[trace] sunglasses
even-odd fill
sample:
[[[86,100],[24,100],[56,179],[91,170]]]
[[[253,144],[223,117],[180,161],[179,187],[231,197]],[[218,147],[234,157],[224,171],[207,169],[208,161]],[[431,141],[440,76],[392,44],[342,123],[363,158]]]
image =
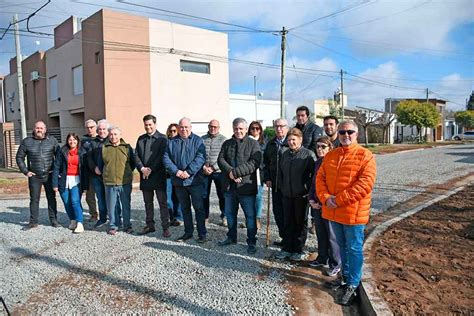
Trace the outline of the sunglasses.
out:
[[[338,134],[342,136],[343,135],[351,135],[355,133],[357,131],[351,130],[340,130],[339,129]]]
[[[249,129],[253,130],[260,130],[260,128],[256,126],[254,126]]]
[[[326,145],[317,145],[317,148],[325,149],[329,147]]]
[[[175,129],[171,129],[170,132],[173,133],[177,133],[177,130]]]

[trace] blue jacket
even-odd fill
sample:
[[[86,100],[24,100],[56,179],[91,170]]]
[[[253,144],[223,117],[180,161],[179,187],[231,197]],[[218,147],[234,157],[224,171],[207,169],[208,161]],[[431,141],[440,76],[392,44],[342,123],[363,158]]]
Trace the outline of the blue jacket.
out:
[[[204,178],[202,172],[202,168],[206,160],[206,153],[204,143],[200,137],[192,133],[186,140],[178,136],[177,136],[169,140],[167,150],[163,157],[163,162],[166,169],[171,176],[172,182],[175,186],[187,186],[201,184]],[[186,171],[191,176],[187,179],[181,179],[176,176],[178,170]]]
[[[56,157],[54,163],[53,171],[52,176],[52,187],[58,187],[60,192],[64,192],[66,188],[67,169],[68,161],[69,147],[65,144],[61,149],[57,151]],[[80,192],[88,188],[88,180],[86,176],[86,167],[83,162],[80,158],[82,155],[82,149],[79,149],[78,156],[79,154],[79,173],[80,179],[79,188]]]

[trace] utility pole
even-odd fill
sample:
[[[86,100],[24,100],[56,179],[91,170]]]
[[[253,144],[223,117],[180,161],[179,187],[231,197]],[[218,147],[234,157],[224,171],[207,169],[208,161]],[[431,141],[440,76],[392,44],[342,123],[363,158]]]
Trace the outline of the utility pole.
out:
[[[427,87],[426,92],[426,102],[429,103],[429,90]]]
[[[288,31],[283,26],[281,33],[282,37],[281,46],[281,50],[282,54],[281,59],[281,94],[280,98],[281,106],[281,112],[280,114],[281,118],[285,118],[286,114],[285,97],[285,78],[286,56],[286,35]]]
[[[343,78],[343,71],[341,68],[340,73],[340,77],[341,89],[340,104],[341,102],[342,116],[341,122],[342,121],[344,120],[344,95]]]
[[[18,84],[18,97],[20,108],[21,135],[22,140],[27,137],[26,122],[25,112],[24,99],[23,85],[22,72],[22,60],[20,44],[19,29],[18,16],[16,13],[13,18],[14,32],[15,36],[16,52],[17,76]]]
[[[254,77],[254,90],[255,106],[255,118],[256,122],[258,120],[257,109],[258,108],[257,103],[257,86],[256,82],[257,80],[255,74]]]

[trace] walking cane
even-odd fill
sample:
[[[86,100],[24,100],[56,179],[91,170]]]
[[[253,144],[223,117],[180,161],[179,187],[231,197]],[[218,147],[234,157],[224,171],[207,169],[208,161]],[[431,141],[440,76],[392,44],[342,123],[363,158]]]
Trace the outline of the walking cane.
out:
[[[268,247],[270,242],[270,194],[271,188],[267,187],[268,191],[267,200],[267,207],[266,226],[266,240],[265,247],[269,248]]]

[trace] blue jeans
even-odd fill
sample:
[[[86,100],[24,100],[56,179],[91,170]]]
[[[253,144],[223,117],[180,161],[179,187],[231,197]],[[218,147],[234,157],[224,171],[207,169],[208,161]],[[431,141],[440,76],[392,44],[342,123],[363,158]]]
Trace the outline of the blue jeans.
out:
[[[256,218],[261,218],[263,207],[263,198],[264,186],[262,185],[258,185],[258,191],[256,197],[255,205],[256,211]]]
[[[205,214],[206,218],[209,218],[210,208],[210,196],[212,181],[214,181],[216,192],[218,197],[220,212],[221,212],[220,216],[222,219],[225,215],[225,201],[222,188],[222,175],[219,171],[219,173],[214,173],[208,176],[204,176],[204,188],[203,197]]]
[[[316,232],[318,244],[318,254],[317,259],[319,262],[328,263],[329,267],[332,268],[341,267],[341,261],[340,252],[336,237],[330,223],[327,219],[322,218],[321,213],[321,209],[313,209],[312,207],[311,211],[316,228]]]
[[[168,209],[170,214],[170,220],[176,220],[183,221],[183,216],[182,212],[181,207],[177,198],[175,189],[172,184],[171,178],[167,178],[166,184],[167,200]]]
[[[359,285],[362,276],[363,256],[363,246],[365,225],[346,225],[330,221],[331,226],[335,234],[340,251],[342,266],[342,272],[345,280],[348,285],[355,287]]]
[[[205,213],[204,211],[202,194],[203,186],[201,182],[200,184],[188,186],[175,186],[176,193],[180,204],[182,207],[182,211],[184,219],[184,227],[186,235],[192,235],[194,230],[193,216],[191,209],[191,204],[195,211],[196,215],[196,219],[198,235],[200,237],[206,237],[207,231],[205,225]]]
[[[234,241],[237,241],[237,216],[239,205],[240,204],[242,208],[245,215],[246,220],[247,234],[247,245],[256,245],[256,233],[257,235],[256,217],[255,202],[256,198],[255,195],[239,195],[236,189],[230,189],[229,191],[224,193],[225,201],[225,212],[228,224],[228,232],[227,234],[228,238]]]
[[[91,176],[90,179],[94,187],[95,193],[96,193],[99,211],[99,217],[100,221],[105,223],[107,220],[107,206],[106,201],[105,190],[104,185],[101,178],[96,176]]]
[[[79,189],[77,185],[70,189],[66,188],[63,192],[59,193],[64,204],[66,212],[70,220],[75,220],[81,223],[83,222],[83,211],[81,203],[81,197]]]
[[[121,204],[122,208],[123,221],[124,227],[124,231],[132,227],[131,222],[131,198],[132,184],[125,184],[123,185],[105,185],[105,192],[107,208],[109,212],[110,229],[118,229],[120,225],[120,208],[117,207],[117,204]]]

